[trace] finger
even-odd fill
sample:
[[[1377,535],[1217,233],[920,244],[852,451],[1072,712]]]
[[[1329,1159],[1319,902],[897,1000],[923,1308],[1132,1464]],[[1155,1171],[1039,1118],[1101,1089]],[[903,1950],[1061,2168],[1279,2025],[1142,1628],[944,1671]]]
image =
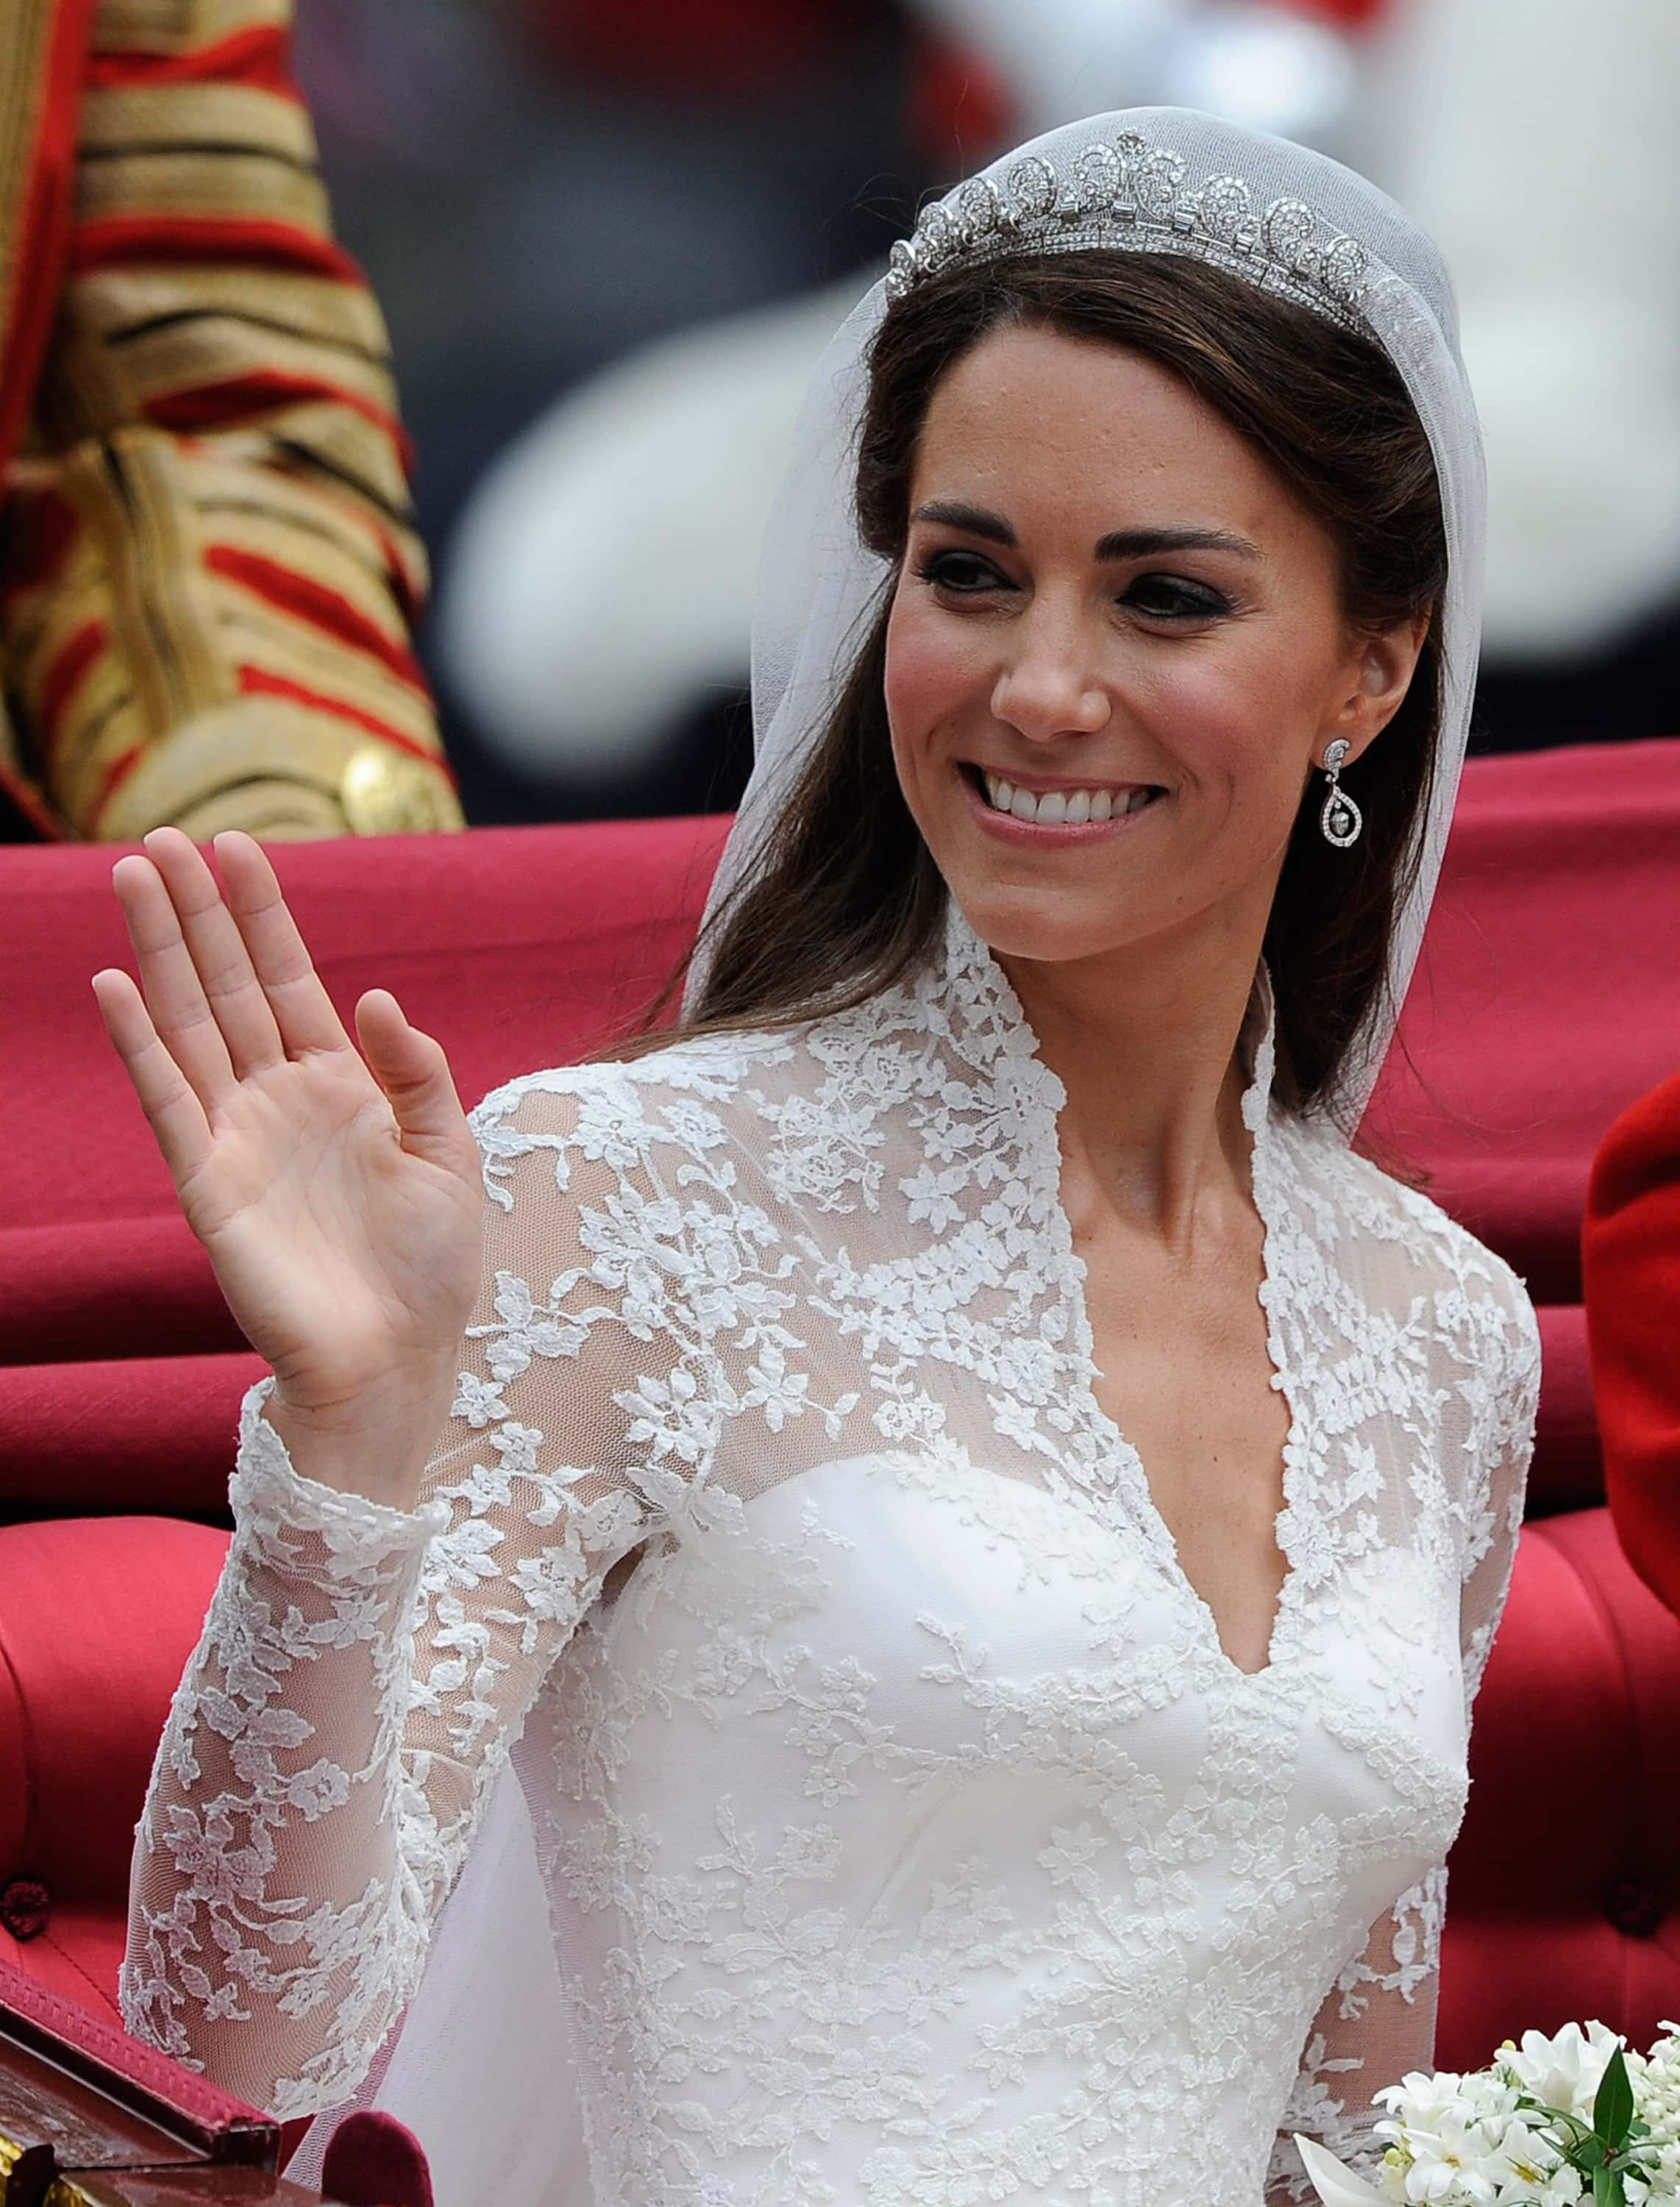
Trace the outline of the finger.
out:
[[[353,1047],[286,903],[272,863],[258,840],[242,831],[223,831],[214,840],[230,910],[243,939],[287,1054]]]
[[[459,1154],[459,1136],[465,1117],[442,1044],[410,1024],[394,996],[386,990],[365,992],[356,1007],[356,1020],[363,1052],[397,1118],[405,1148],[442,1163]]]
[[[158,1036],[134,978],[121,969],[105,969],[93,976],[93,985],[104,1026],[120,1057],[177,1189],[196,1170],[211,1146],[212,1137],[203,1105]]]
[[[272,1010],[255,973],[245,941],[205,857],[190,838],[176,828],[153,829],[145,839],[145,847],[170,895],[204,996],[219,1029],[236,1075],[241,1077],[284,1061],[284,1049]]]
[[[162,876],[149,857],[128,856],[113,867],[112,883],[135,955],[147,1014],[159,1040],[207,1110],[232,1093],[236,1083],[226,1042],[211,1009],[182,930],[179,915]]]

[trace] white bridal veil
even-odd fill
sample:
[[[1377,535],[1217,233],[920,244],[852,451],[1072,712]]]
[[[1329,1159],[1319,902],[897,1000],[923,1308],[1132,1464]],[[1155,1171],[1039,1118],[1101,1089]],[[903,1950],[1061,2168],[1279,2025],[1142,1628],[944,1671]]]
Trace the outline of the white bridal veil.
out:
[[[1456,308],[1445,266],[1429,236],[1377,188],[1330,158],[1194,111],[1141,107],[1095,117],[1052,130],[1003,156],[924,211],[915,236],[840,327],[822,359],[805,400],[792,466],[768,529],[755,613],[751,671],[756,762],[713,888],[708,912],[750,873],[843,681],[888,570],[858,539],[851,473],[867,384],[868,348],[895,290],[964,257],[1098,246],[1197,256],[1376,339],[1403,377],[1434,452],[1450,560],[1444,617],[1444,703],[1433,800],[1425,823],[1416,886],[1396,927],[1387,990],[1336,1101],[1336,1118],[1350,1136],[1368,1099],[1416,959],[1440,866],[1465,750],[1479,643],[1485,497],[1481,436],[1459,350]]]
[[[794,465],[773,518],[763,559],[753,649],[755,769],[713,890],[713,905],[748,875],[844,678],[886,570],[858,544],[852,511],[852,456],[865,386],[868,345],[893,294],[960,255],[1097,245],[1199,256],[1377,339],[1402,374],[1430,439],[1438,475],[1451,562],[1444,612],[1444,706],[1433,803],[1424,827],[1418,881],[1395,938],[1388,993],[1336,1112],[1350,1134],[1367,1098],[1414,966],[1440,864],[1465,748],[1478,641],[1484,494],[1480,438],[1457,346],[1456,308],[1445,270],[1430,239],[1377,188],[1327,158],[1191,111],[1139,108],[1093,117],[1046,134],[1001,158],[925,211],[915,236],[843,324],[821,362],[804,408]],[[416,2129],[432,2160],[439,2207],[497,2199],[547,2201],[587,2196],[586,2174],[562,2165],[579,2143],[579,2112],[570,2079],[565,2020],[516,1748],[437,1929],[421,1988],[352,2105],[383,2107]],[[293,2165],[304,2179],[318,2172],[326,2138],[348,2107],[318,2118]]]

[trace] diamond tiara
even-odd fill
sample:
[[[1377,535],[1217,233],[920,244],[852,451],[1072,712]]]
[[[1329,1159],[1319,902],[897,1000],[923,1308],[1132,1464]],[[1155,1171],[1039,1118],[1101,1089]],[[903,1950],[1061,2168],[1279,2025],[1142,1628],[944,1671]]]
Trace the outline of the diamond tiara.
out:
[[[1225,268],[1260,288],[1288,297],[1348,329],[1361,330],[1370,261],[1360,242],[1328,229],[1312,208],[1295,198],[1277,198],[1258,215],[1250,186],[1233,175],[1217,175],[1196,188],[1186,188],[1184,158],[1130,133],[1085,147],[1063,175],[1040,155],[1025,155],[1007,170],[1001,191],[988,177],[976,177],[924,211],[912,237],[893,246],[884,285],[889,300],[901,297],[926,278],[952,266],[1027,251],[1070,251],[1105,247],[1185,254]]]

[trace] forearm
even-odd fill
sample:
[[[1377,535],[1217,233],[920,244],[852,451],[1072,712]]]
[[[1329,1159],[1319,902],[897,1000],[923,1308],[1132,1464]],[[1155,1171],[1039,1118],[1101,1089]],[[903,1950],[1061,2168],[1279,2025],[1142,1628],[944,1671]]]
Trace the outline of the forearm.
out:
[[[137,1839],[122,1995],[125,2021],[136,2034],[284,2117],[334,2104],[358,2079],[419,1972],[426,1912],[416,1901],[433,1880],[427,1824],[405,1806],[401,1747],[413,1666],[412,1621],[425,1548],[446,1512],[401,1513],[322,1489],[291,1473],[248,1397],[233,1492],[238,1530],[200,1642],[170,1711]]]

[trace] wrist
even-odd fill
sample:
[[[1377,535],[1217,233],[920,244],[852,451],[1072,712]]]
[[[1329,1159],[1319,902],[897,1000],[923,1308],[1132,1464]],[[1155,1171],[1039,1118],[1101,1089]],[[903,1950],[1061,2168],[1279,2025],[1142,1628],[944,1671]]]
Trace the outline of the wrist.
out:
[[[425,1467],[448,1415],[451,1387],[389,1395],[372,1390],[347,1405],[327,1409],[290,1403],[277,1383],[262,1408],[261,1416],[284,1447],[295,1471],[320,1485],[409,1514],[418,1508]]]

